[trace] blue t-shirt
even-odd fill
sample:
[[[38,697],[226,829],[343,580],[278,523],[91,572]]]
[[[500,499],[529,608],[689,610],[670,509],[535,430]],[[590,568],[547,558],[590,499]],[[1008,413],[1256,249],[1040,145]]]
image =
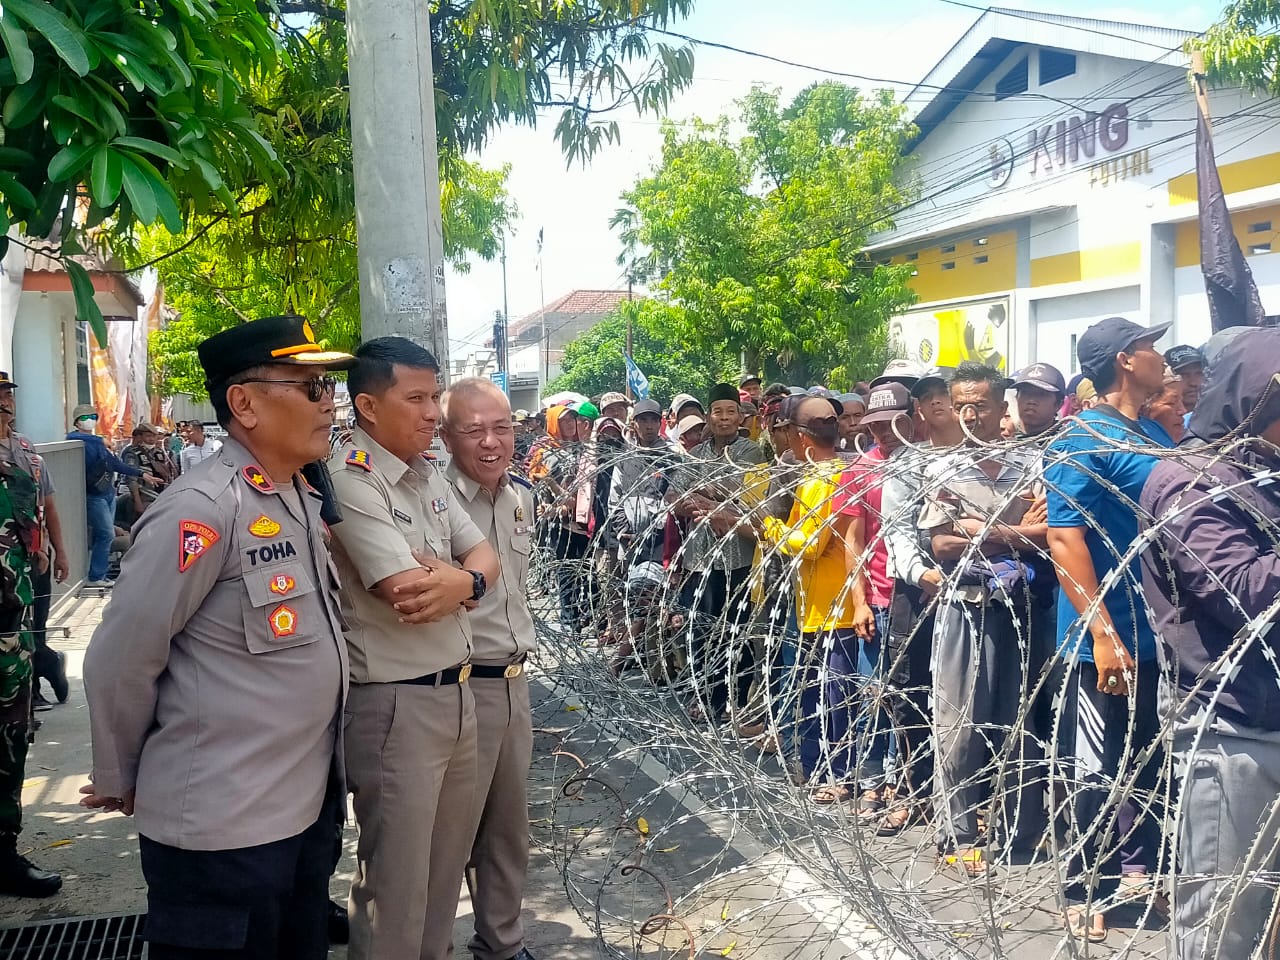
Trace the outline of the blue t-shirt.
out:
[[[1144,485],[1158,458],[1127,448],[1136,446],[1175,447],[1171,436],[1156,422],[1144,417],[1134,421],[1106,405],[1080,413],[1077,422],[1070,422],[1045,450],[1045,480],[1049,527],[1085,527],[1085,539],[1100,584],[1139,535],[1138,501]],[[1156,643],[1141,590],[1141,567],[1136,554],[1128,565],[1128,575],[1119,579],[1104,595],[1104,604],[1119,635],[1130,654],[1140,663],[1156,659]],[[1093,662],[1092,642],[1082,643],[1078,614],[1067,596],[1061,596],[1058,603],[1059,652],[1069,657],[1078,645],[1081,661]]]

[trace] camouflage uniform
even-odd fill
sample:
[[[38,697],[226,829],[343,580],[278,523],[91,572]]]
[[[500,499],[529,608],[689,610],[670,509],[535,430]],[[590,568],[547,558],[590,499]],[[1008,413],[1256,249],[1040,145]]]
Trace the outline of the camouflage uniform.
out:
[[[10,445],[29,453],[0,461],[0,845],[11,848],[21,828],[21,795],[27,751],[32,738],[32,655],[35,647],[29,621],[29,607],[33,599],[31,576],[32,559],[38,551],[40,497],[38,479],[24,467],[40,469],[30,462],[28,442],[14,435]],[[26,460],[24,464],[13,463],[13,459]]]

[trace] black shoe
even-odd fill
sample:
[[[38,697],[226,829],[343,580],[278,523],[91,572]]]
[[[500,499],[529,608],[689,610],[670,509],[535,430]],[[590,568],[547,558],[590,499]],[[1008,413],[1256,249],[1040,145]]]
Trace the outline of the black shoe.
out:
[[[63,704],[67,702],[69,695],[69,684],[66,671],[66,654],[58,650],[55,654],[56,659],[52,669],[44,675],[44,679],[48,681],[59,704]]]
[[[509,959],[512,960],[536,960],[528,950],[527,948],[522,948],[519,952]]]
[[[347,907],[330,899],[328,906],[327,919],[328,940],[332,944],[347,944],[349,940],[349,920]]]
[[[62,886],[62,879],[58,874],[37,868],[27,859],[15,853],[10,855],[0,867],[0,894],[20,897],[37,898],[49,897],[59,892]]]
[[[38,712],[44,712],[52,709],[53,704],[45,698],[38,689],[33,689],[32,696],[33,709]]]

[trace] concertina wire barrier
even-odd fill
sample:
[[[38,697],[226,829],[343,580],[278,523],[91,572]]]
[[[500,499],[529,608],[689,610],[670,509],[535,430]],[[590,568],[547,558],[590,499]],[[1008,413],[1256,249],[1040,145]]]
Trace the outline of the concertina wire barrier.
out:
[[[590,442],[575,448],[564,484],[535,484],[540,509],[529,592],[540,634],[539,665],[560,695],[535,713],[535,750],[534,835],[550,848],[573,904],[613,957],[1276,957],[1280,926],[1275,915],[1280,829],[1280,770],[1258,777],[1257,790],[1270,791],[1235,869],[1217,874],[1181,873],[1185,843],[1217,842],[1224,825],[1187,801],[1187,757],[1196,750],[1221,750],[1213,717],[1224,681],[1244,663],[1268,665],[1280,690],[1280,668],[1267,645],[1280,600],[1252,616],[1232,593],[1230,571],[1201,568],[1223,608],[1244,623],[1190,693],[1173,688],[1169,652],[1130,675],[1134,689],[1107,713],[1082,719],[1071,686],[1080,671],[1079,650],[1060,644],[1055,608],[1066,601],[1046,553],[1034,564],[1039,581],[981,564],[996,521],[973,525],[961,558],[941,572],[941,588],[904,605],[898,590],[875,665],[831,657],[833,638],[800,635],[794,607],[812,557],[696,519],[670,519],[692,487],[742,515],[786,517],[800,486],[833,470],[831,463],[701,463],[696,481],[678,480],[691,461],[667,445],[656,451]],[[1140,534],[1120,543],[1079,504],[1113,562],[1090,606],[1071,623],[1076,638],[1112,587],[1129,599],[1128,623],[1143,617],[1142,557],[1157,574],[1179,550],[1184,569],[1197,559],[1170,531],[1195,498],[1176,499],[1161,517],[1148,516],[1101,473],[1089,476],[1139,518]],[[832,605],[847,604],[852,578],[868,572],[886,531],[903,520],[913,529],[926,502],[957,503],[948,472],[925,469],[948,453],[910,444],[876,467],[873,481],[900,494],[881,518],[881,535],[846,557],[847,576]],[[1275,551],[1280,529],[1255,507],[1258,495],[1276,497],[1278,472],[1259,468],[1247,452],[1256,440],[1197,449],[1141,449],[1201,477],[1217,463],[1245,464],[1243,482],[1215,489]],[[1034,438],[983,444],[969,434],[969,445],[1019,468],[993,512],[1047,494],[1045,440]],[[613,523],[569,534],[580,492],[607,480],[630,535],[619,542]],[[1068,906],[1107,916],[1106,941],[1070,935],[1062,919]],[[1193,929],[1170,929],[1169,901],[1175,882],[1201,903]],[[822,506],[806,515],[810,537],[836,543],[835,518]],[[1111,758],[1081,756],[1097,749],[1076,728],[1108,725]],[[904,808],[911,818],[900,832],[882,835],[885,815]],[[816,802],[823,784],[847,786],[850,798]],[[680,547],[663,560],[672,522],[684,526]],[[1136,846],[1147,872],[1121,874]],[[867,787],[881,789],[883,809],[859,799]],[[1113,453],[1117,442],[1096,434],[1096,454]],[[612,484],[616,466],[628,460],[627,485]],[[943,617],[952,651],[937,649]],[[1075,452],[1075,468],[1089,472],[1090,456]],[[722,572],[746,554],[747,571]],[[1279,733],[1265,755],[1280,759]],[[994,575],[975,585],[974,567]]]

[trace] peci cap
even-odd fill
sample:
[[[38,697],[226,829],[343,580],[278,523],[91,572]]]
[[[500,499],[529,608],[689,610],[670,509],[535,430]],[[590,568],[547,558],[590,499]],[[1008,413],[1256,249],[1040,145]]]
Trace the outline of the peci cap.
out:
[[[211,336],[198,345],[197,352],[209,387],[218,386],[247,369],[267,364],[283,364],[305,366],[321,366],[331,369],[346,370],[355,364],[355,357],[345,352],[324,350],[316,341],[309,322],[305,318],[295,315],[283,315],[257,319],[235,326]]]
[[[909,415],[912,405],[911,394],[904,384],[892,381],[880,385],[872,389],[867,404],[867,412],[862,420],[862,424],[890,421],[901,415]]]
[[[0,389],[10,389],[18,387],[18,384],[12,381],[8,372],[6,371],[0,371]]]
[[[660,417],[662,412],[661,408],[657,401],[650,399],[645,399],[636,402],[631,411],[631,419],[633,420],[642,415],[652,415]]]
[[[1186,345],[1177,345],[1164,352],[1164,358],[1166,363],[1173,372],[1177,373],[1188,367],[1198,364],[1206,367],[1206,357],[1199,349]]]
[[[602,394],[600,404],[601,409],[614,404],[621,403],[631,406],[631,402],[623,393],[616,391],[612,391]]]
[[[1077,345],[1077,355],[1082,371],[1093,380],[1105,371],[1109,382],[1116,355],[1127,350],[1135,343],[1142,340],[1157,340],[1173,326],[1172,321],[1145,327],[1124,317],[1114,316],[1099,321],[1090,326],[1079,339]]]
[[[719,383],[712,386],[709,395],[709,404],[713,405],[718,402],[725,401],[731,401],[736,404],[740,402],[740,398],[739,391],[728,383]]]
[[[1015,375],[1012,385],[1015,389],[1020,386],[1027,385],[1049,392],[1056,393],[1061,396],[1065,396],[1067,390],[1064,376],[1057,368],[1049,364],[1037,362],[1025,367]]]
[[[898,358],[889,361],[880,376],[871,381],[870,385],[873,389],[884,384],[894,382],[903,384],[909,387],[928,373],[925,368],[918,362],[906,359]]]

